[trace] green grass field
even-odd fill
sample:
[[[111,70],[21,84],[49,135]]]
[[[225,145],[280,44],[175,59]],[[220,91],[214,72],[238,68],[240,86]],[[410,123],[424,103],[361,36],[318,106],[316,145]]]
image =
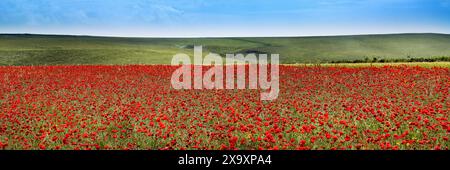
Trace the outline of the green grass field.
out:
[[[444,34],[402,34],[380,35],[336,36],[314,37],[289,37],[267,38],[125,38],[103,37],[77,36],[35,35],[14,35],[0,34],[0,65],[32,65],[97,64],[170,64],[173,55],[177,53],[184,53],[193,54],[193,45],[204,45],[204,51],[218,53],[223,56],[227,53],[280,53],[280,62],[284,64],[307,63],[325,63],[333,61],[352,60],[368,58],[389,59],[395,59],[413,57],[427,57],[450,56],[450,35]]]

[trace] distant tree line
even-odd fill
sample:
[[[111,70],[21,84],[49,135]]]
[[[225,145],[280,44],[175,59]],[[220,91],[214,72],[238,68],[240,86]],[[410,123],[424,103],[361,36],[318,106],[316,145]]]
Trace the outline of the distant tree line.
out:
[[[367,57],[363,59],[351,60],[345,60],[331,61],[331,63],[381,63],[408,62],[436,62],[445,61],[450,62],[450,57],[444,56],[440,57],[426,58],[413,58],[409,57],[405,58],[389,59],[380,58],[382,59],[380,59],[376,57],[370,58]]]

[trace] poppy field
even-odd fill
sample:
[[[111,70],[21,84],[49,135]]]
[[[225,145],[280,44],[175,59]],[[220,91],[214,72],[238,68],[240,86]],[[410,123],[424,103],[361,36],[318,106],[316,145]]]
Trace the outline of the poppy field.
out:
[[[321,150],[325,149],[366,150],[405,150],[416,149],[420,150],[449,149],[450,125],[450,69],[439,67],[430,68],[401,66],[369,67],[350,68],[346,67],[322,67],[280,66],[280,88],[279,97],[272,101],[260,101],[260,90],[176,90],[171,87],[170,78],[176,67],[163,65],[93,66],[0,66],[0,149],[15,150],[21,149],[30,150],[129,150],[177,150],[190,149],[213,150],[259,150]]]

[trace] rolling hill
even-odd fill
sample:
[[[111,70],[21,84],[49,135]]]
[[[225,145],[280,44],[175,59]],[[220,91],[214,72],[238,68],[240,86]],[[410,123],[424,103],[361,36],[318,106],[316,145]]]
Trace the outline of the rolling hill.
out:
[[[276,37],[246,38],[242,37],[236,38],[132,38],[110,37],[76,36],[54,35],[12,34],[0,34],[0,65],[68,65],[79,64],[170,64],[173,55],[177,53],[184,53],[193,54],[193,45],[203,45],[204,51],[219,53],[223,56],[227,53],[279,53],[281,63],[322,63],[347,60],[362,60],[366,58],[391,59],[402,59],[418,57],[431,57],[450,56],[450,35],[446,34],[397,34],[375,35],[333,36],[301,37]]]

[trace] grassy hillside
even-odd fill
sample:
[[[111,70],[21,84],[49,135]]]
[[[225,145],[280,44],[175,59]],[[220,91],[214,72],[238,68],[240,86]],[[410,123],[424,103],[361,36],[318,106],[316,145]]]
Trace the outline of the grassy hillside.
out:
[[[191,54],[193,45],[204,45],[204,51],[216,52],[223,55],[227,53],[280,53],[281,63],[312,63],[362,59],[375,57],[379,59],[394,59],[412,57],[423,57],[450,56],[450,35],[442,34],[403,34],[381,35],[338,36],[316,37],[290,37],[268,38],[124,38],[102,37],[76,36],[36,35],[12,35],[0,34],[0,65],[43,65],[66,64],[169,64],[174,54],[181,52]]]

